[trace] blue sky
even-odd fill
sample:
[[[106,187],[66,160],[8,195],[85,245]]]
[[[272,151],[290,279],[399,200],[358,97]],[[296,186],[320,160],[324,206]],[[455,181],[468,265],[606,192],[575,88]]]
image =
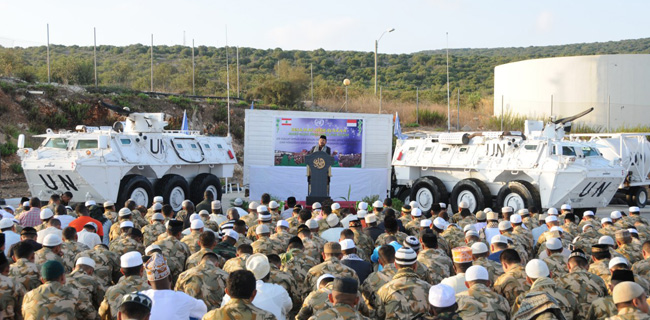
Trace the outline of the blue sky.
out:
[[[50,43],[70,45],[92,45],[92,28],[97,26],[98,44],[125,45],[136,43],[149,44],[152,32],[157,45],[170,45],[183,44],[183,30],[189,46],[193,37],[196,45],[223,46],[226,42],[226,24],[228,28],[228,44],[234,46],[312,50],[316,49],[370,51],[374,50],[374,42],[387,28],[396,28],[395,32],[386,35],[380,40],[379,51],[383,53],[409,53],[424,50],[445,48],[445,32],[449,32],[449,47],[454,48],[480,48],[536,46],[643,38],[650,36],[650,1],[624,1],[578,0],[573,1],[479,0],[436,0],[368,1],[364,0],[294,1],[282,0],[268,1],[237,0],[223,1],[194,0],[176,1],[162,0],[154,1],[122,0],[101,1],[83,0],[0,0],[0,46],[29,46],[46,44],[46,23],[50,23]]]

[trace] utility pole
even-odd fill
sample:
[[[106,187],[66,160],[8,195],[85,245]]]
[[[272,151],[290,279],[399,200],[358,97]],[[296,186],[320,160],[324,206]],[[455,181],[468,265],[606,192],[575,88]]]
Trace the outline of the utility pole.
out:
[[[230,136],[230,93],[229,72],[229,66],[228,45],[228,37],[227,24],[226,26],[226,56],[227,76],[227,115],[228,113],[227,122],[227,136]]]
[[[311,100],[313,106],[314,100],[313,81],[313,63],[310,63],[310,67],[311,81]]]
[[[240,86],[239,67],[239,48],[237,45],[236,50],[236,54],[237,74],[237,97],[240,98]]]
[[[49,24],[47,24],[47,69],[48,85],[51,81],[50,66],[50,56],[49,37]]]
[[[381,114],[382,108],[382,87],[379,87],[379,114]]]
[[[151,34],[151,44],[150,51],[151,55],[150,78],[150,91],[153,92],[154,90],[153,69],[153,34]]]
[[[460,105],[460,90],[458,87],[457,92],[457,98],[458,96],[457,105],[457,126],[459,132],[460,130],[460,121],[459,119],[460,115],[459,111]]]
[[[419,124],[419,87],[416,87],[416,124],[420,125]]]
[[[195,95],[195,63],[194,46],[194,39],[192,39],[192,94]]]
[[[448,44],[448,32],[446,32],[447,45],[446,46],[446,52],[447,68],[446,66],[447,72],[447,92],[448,112],[448,132],[450,132],[450,126],[451,128],[450,121],[450,96],[449,77],[449,63]]]
[[[376,96],[377,94],[377,82],[378,84],[377,77],[377,58],[378,44],[378,40],[375,40],[375,45],[374,60],[374,64],[375,73],[374,75],[375,79],[375,83],[374,90]]]
[[[95,27],[93,28],[94,32],[94,72],[95,88],[99,87],[98,86],[97,66],[96,44],[96,29]]]

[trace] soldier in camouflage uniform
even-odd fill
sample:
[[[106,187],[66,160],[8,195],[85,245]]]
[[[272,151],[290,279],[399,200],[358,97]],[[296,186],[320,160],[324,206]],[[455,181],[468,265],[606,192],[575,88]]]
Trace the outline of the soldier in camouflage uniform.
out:
[[[332,307],[326,309],[309,318],[313,320],[370,320],[359,313],[360,312],[355,309],[359,301],[357,291],[358,287],[358,283],[355,279],[349,278],[339,278],[334,280],[331,293]]]
[[[45,237],[43,243],[43,247],[39,250],[35,252],[34,263],[38,265],[43,265],[46,261],[53,260],[57,261],[62,264],[63,264],[62,254],[61,249],[62,241],[61,237],[55,234],[50,234]]]
[[[118,217],[118,221],[111,226],[109,233],[109,239],[111,242],[118,238],[122,234],[121,229],[121,223],[126,221],[130,221],[133,223],[133,227],[140,229],[144,225],[140,225],[134,218],[134,213],[126,207],[119,210]]]
[[[614,303],[611,295],[605,295],[604,297],[591,301],[585,319],[590,320],[603,320],[609,317],[616,315],[618,311]],[[611,292],[616,285],[622,282],[629,281],[634,281],[634,274],[629,270],[615,270],[612,275],[610,285],[609,283],[607,289]]]
[[[563,249],[561,240],[557,238],[551,238],[546,241],[546,251],[548,256],[545,258],[543,260],[549,268],[551,274],[551,278],[556,279],[560,278],[569,272],[562,253]]]
[[[190,251],[190,255],[200,250],[201,248],[199,244],[199,238],[201,234],[204,230],[204,224],[200,218],[191,222],[190,229],[191,231],[189,235],[182,236],[181,242],[187,246]]]
[[[615,237],[615,232],[620,229],[619,228],[613,225],[612,220],[609,218],[604,218],[601,220],[601,224],[602,228],[597,231],[602,235],[606,235],[609,236],[613,238]]]
[[[203,320],[220,320],[243,319],[268,320],[276,320],[276,317],[271,313],[254,306],[251,302],[255,296],[256,280],[252,272],[245,270],[239,270],[231,273],[227,282],[226,291],[231,298],[229,301],[219,308],[208,312],[203,318]]]
[[[545,292],[533,292],[528,294],[522,299],[521,304],[517,312],[512,315],[512,320],[526,320],[530,319],[543,320],[561,320],[565,319],[560,308],[560,303],[551,295]]]
[[[256,234],[257,240],[251,244],[254,253],[261,253],[266,255],[282,253],[284,250],[281,243],[270,238],[271,231],[266,224],[261,224],[256,227]]]
[[[300,297],[300,300],[304,299],[309,293],[313,287],[310,287],[307,281],[308,270],[320,263],[314,257],[308,256],[303,251],[304,247],[301,240],[295,236],[289,243],[287,254],[284,256],[291,256],[284,263],[281,270],[290,274],[291,274],[296,281],[297,285],[297,293]]]
[[[603,279],[607,284],[611,275],[608,266],[611,258],[611,254],[609,251],[609,246],[602,244],[597,244],[592,246],[591,253],[592,251],[592,259],[593,261],[590,265],[588,272],[595,274]]]
[[[298,288],[297,283],[295,279],[290,273],[286,272],[281,269],[282,265],[282,261],[279,255],[275,254],[267,255],[270,267],[270,274],[268,282],[282,286],[287,292],[292,300],[293,304],[295,308],[299,307],[302,300],[301,293]]]
[[[34,249],[28,242],[18,242],[13,248],[14,257],[13,258],[15,262],[9,266],[9,276],[17,282],[23,285],[26,291],[30,291],[41,285],[40,276],[40,271],[38,267],[34,262]],[[19,310],[15,311],[19,313]]]
[[[311,291],[302,304],[296,317],[296,320],[306,320],[312,316],[317,314],[322,311],[334,306],[329,300],[328,296],[332,291],[333,282],[335,278],[329,274],[325,274],[319,277],[316,289]]]
[[[638,261],[643,260],[642,252],[637,246],[632,244],[632,238],[630,232],[626,229],[624,230],[619,230],[615,233],[615,237],[618,247],[617,252],[627,259],[630,264],[634,264]]]
[[[315,287],[317,279],[322,275],[327,273],[335,276],[336,277],[350,277],[356,279],[358,282],[358,278],[354,270],[344,265],[339,261],[342,256],[341,247],[339,243],[334,242],[330,242],[325,245],[323,253],[324,262],[309,269],[306,281],[308,286]]]
[[[632,282],[622,282],[615,287],[613,291],[612,298],[618,310],[618,314],[607,319],[610,320],[645,320],[650,319],[649,311],[650,313],[650,306],[648,305],[646,292],[638,283]]]
[[[271,214],[268,211],[264,210],[264,211],[259,213],[258,215],[257,224],[252,226],[249,226],[250,228],[247,233],[246,237],[253,241],[257,240],[257,235],[258,237],[257,231],[256,233],[257,226],[264,225],[269,228],[269,236],[271,235],[270,234],[274,233]],[[260,206],[260,207],[265,208],[264,206]]]
[[[276,228],[276,233],[270,236],[270,239],[275,242],[280,244],[282,249],[278,254],[287,251],[283,250],[288,246],[289,240],[294,236],[289,233],[289,225],[287,221],[283,220],[278,220]]]
[[[210,213],[206,210],[201,210],[199,213],[201,220],[204,224],[204,228],[207,230],[208,229],[214,232],[218,232],[219,230],[219,226],[217,222],[213,220],[211,220]],[[225,217],[226,216],[221,215],[219,215],[219,216],[224,218],[225,221]]]
[[[298,232],[298,236],[302,241],[304,246],[305,254],[311,257],[315,257],[319,260],[324,247],[319,246],[321,245],[312,240],[313,235],[310,229],[304,226],[300,226]]]
[[[605,282],[598,276],[588,272],[588,260],[585,254],[580,250],[576,250],[572,252],[567,264],[570,272],[561,277],[555,278],[557,285],[562,288],[571,292],[575,293],[579,304],[579,318],[584,319],[586,318],[590,305],[597,299],[606,296],[608,291]]]
[[[547,293],[558,301],[563,314],[566,320],[578,319],[579,304],[573,293],[561,288],[549,277],[550,273],[549,269],[543,261],[538,259],[534,259],[529,261],[525,269],[526,271],[527,281],[531,286],[528,292],[519,295],[512,306],[511,314],[516,314],[525,298],[532,293],[543,292]]]
[[[233,230],[236,231],[239,235],[239,237],[235,245],[235,247],[239,247],[240,245],[244,244],[251,245],[253,241],[249,239],[245,236],[247,232],[247,228],[246,223],[240,220],[236,220],[238,221],[233,222]],[[225,232],[225,229],[222,229],[222,232]]]
[[[510,218],[510,222],[513,228],[512,234],[518,237],[523,240],[523,244],[526,251],[529,255],[533,254],[534,246],[534,240],[532,234],[531,229],[525,229],[523,226],[523,220],[519,214],[513,214]]]
[[[121,275],[120,272],[119,260],[120,256],[113,252],[108,250],[104,244],[98,244],[92,249],[87,250],[80,253],[74,259],[78,259],[81,257],[89,257],[95,261],[94,275],[99,279],[102,284],[106,287],[110,286],[113,282],[118,280]]]
[[[157,212],[157,213],[152,214],[150,221],[152,222],[148,225],[142,227],[141,231],[143,234],[143,246],[147,247],[156,241],[158,237],[166,232],[166,229],[163,223],[165,217],[161,213]]]
[[[83,243],[77,242],[77,234],[76,230],[72,227],[66,227],[62,233],[64,241],[61,246],[62,257],[66,273],[70,273],[74,269],[75,265],[75,258],[77,254],[81,252],[89,249],[88,246]]]
[[[431,272],[436,274],[435,278],[445,279],[453,274],[453,262],[449,256],[441,249],[438,246],[440,238],[429,229],[421,235],[420,242],[422,246],[422,250],[418,254],[417,260],[428,268]]]
[[[401,211],[400,217],[397,219],[401,221],[403,227],[404,226],[406,229],[406,226],[412,219],[411,215],[412,209],[410,205],[406,204],[402,206]]]
[[[232,230],[227,230],[224,235],[223,240],[215,245],[214,252],[216,253],[228,261],[228,260],[233,258],[237,256],[238,249],[235,248],[234,244],[236,243],[240,236],[236,231]],[[240,245],[236,248],[242,247],[244,245]],[[225,271],[225,265],[224,268]]]
[[[638,275],[649,281],[650,281],[650,241],[643,242],[642,250],[642,254],[644,259],[634,263],[632,267],[632,271]]]
[[[169,220],[166,237],[153,243],[160,247],[163,255],[166,259],[172,275],[172,283],[174,283],[183,270],[186,260],[191,254],[189,249],[186,244],[180,241],[183,224],[181,221],[173,220]]]
[[[465,245],[464,236],[465,236],[462,230],[453,225],[448,225],[444,232],[440,235],[449,243],[451,249]]]
[[[185,269],[186,270],[194,267],[200,263],[206,253],[210,252],[214,252],[213,250],[216,245],[216,237],[212,231],[205,231],[200,234],[199,240],[199,244],[202,248],[200,250],[194,253],[186,260]],[[223,257],[217,255],[219,261],[218,266],[222,268],[226,261]]]
[[[431,315],[426,315],[422,317],[422,319],[431,320],[462,320],[458,312],[458,305],[456,301],[454,288],[444,284],[439,284],[430,288],[428,299],[431,305],[430,310]]]
[[[128,252],[135,251],[139,252],[144,255],[145,248],[142,242],[142,234],[139,229],[131,228],[122,228],[126,230],[122,236],[117,239],[110,244],[109,250],[115,253],[120,256]]]
[[[591,225],[594,229],[595,230],[601,229],[601,225],[599,221],[595,219],[595,215],[593,211],[584,211],[582,220],[578,223],[578,227],[579,229],[584,227],[584,225]]]
[[[490,283],[494,283],[498,277],[504,274],[501,264],[489,259],[488,260],[489,252],[488,248],[485,243],[481,242],[474,243],[471,248],[472,250],[472,256],[473,260],[472,264],[475,266],[481,266],[485,268],[488,272],[489,278]]]
[[[575,222],[575,215],[572,213],[567,213],[564,217],[564,223],[562,226],[562,228],[565,232],[570,234],[572,238],[576,236],[580,233],[580,227]]]
[[[575,249],[580,249],[587,254],[591,254],[591,247],[598,243],[598,238],[601,236],[591,224],[585,224],[582,228],[582,233],[578,234],[574,239],[572,243]]]
[[[0,319],[10,319],[20,318],[21,311],[22,299],[26,292],[25,287],[19,282],[9,276],[9,262],[3,252],[0,252]]]
[[[403,243],[408,235],[398,230],[398,224],[396,219],[390,216],[388,216],[384,221],[385,233],[378,236],[375,242],[375,246],[380,246],[388,243],[386,242],[386,238],[391,236],[395,238],[399,244]]]
[[[146,279],[142,276],[143,272],[143,266],[142,255],[137,252],[129,252],[121,257],[120,270],[124,275],[115,285],[108,288],[99,309],[99,315],[102,320],[116,320],[119,306],[123,296],[134,291],[142,291],[150,289]]]
[[[249,245],[240,245],[236,250],[236,256],[227,260],[223,268],[224,271],[230,274],[234,271],[239,270],[246,269],[245,265],[245,261],[247,260],[249,256],[253,254],[253,248]],[[220,253],[215,250],[216,254],[220,254]]]
[[[378,308],[377,304],[378,300],[376,295],[378,290],[385,284],[391,281],[394,276],[397,272],[394,262],[395,262],[395,250],[393,246],[389,245],[382,245],[378,251],[379,258],[378,261],[383,268],[382,270],[371,273],[362,284],[360,288],[360,291],[366,304],[370,310],[369,315],[374,318],[376,318],[376,311]]]
[[[414,271],[414,266],[417,261],[417,255],[412,249],[403,247],[396,252],[395,263],[398,270],[392,280],[381,287],[377,292],[377,317],[380,319],[394,320],[392,319],[409,319],[419,314],[426,314],[429,308],[429,304],[426,297],[431,286],[426,282],[420,279]]]
[[[97,319],[97,313],[88,298],[78,290],[70,286],[65,285],[64,267],[59,261],[47,261],[42,266],[41,273],[44,280],[44,284],[26,294],[23,299],[22,312],[23,318],[28,319]]]
[[[497,294],[489,288],[490,284],[488,270],[481,266],[474,265],[466,270],[465,277],[468,290],[457,294],[457,299],[459,314],[462,319],[507,320],[510,318],[510,310],[508,302],[504,297]]]
[[[504,274],[498,277],[493,286],[494,291],[506,298],[510,306],[514,305],[516,298],[521,294],[527,292],[530,288],[530,284],[527,283],[526,276],[524,268],[521,264],[521,260],[517,252],[513,249],[506,249],[501,252],[500,259],[504,272]]]
[[[197,299],[203,300],[206,304],[208,310],[212,310],[220,306],[222,300],[225,293],[224,289],[226,285],[228,274],[217,266],[219,262],[219,258],[214,252],[206,252],[203,256],[199,264],[195,267],[181,273],[175,287],[175,291],[181,291]]]
[[[78,289],[82,294],[88,297],[91,301],[94,309],[98,309],[105,295],[105,289],[98,278],[93,275],[95,264],[94,260],[88,257],[82,257],[76,261],[76,265],[74,271],[66,278],[66,283],[74,288]]]

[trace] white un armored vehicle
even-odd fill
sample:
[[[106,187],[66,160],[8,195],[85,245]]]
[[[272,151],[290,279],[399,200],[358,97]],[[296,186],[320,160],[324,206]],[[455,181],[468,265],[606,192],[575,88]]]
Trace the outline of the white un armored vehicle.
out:
[[[203,199],[204,190],[212,192],[215,199],[220,199],[222,193],[220,179],[232,177],[236,161],[230,137],[203,136],[197,131],[175,131],[163,130],[167,124],[164,113],[129,113],[117,107],[109,106],[115,111],[127,115],[126,122],[117,122],[111,127],[97,127],[77,126],[75,132],[68,131],[54,132],[50,129],[44,134],[35,137],[45,138],[40,147],[35,150],[24,148],[24,137],[20,137],[18,154],[21,158],[26,178],[32,195],[43,199],[54,193],[72,192],[74,201],[94,200],[100,202],[110,200],[122,207],[127,199],[134,199],[138,205],[150,206],[154,195],[163,195],[165,203],[170,204],[174,210],[180,210],[182,201],[189,198],[196,204]]]
[[[410,137],[397,143],[392,162],[394,169],[397,188],[395,192],[418,202],[424,210],[429,210],[434,203],[449,202],[456,213],[460,201],[468,202],[473,213],[486,207],[510,206],[517,210],[523,208],[543,208],[558,207],[565,203],[571,204],[580,216],[583,211],[608,205],[627,173],[620,163],[620,159],[606,160],[592,143],[564,140],[564,135],[570,131],[572,121],[590,112],[593,108],[575,116],[561,119],[545,124],[541,121],[525,121],[525,132],[490,132],[426,133]]]

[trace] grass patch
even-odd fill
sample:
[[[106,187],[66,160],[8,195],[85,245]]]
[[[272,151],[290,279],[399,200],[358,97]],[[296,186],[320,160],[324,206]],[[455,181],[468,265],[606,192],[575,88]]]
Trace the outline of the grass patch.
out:
[[[9,156],[15,154],[16,154],[17,150],[18,150],[17,145],[12,142],[6,142],[8,143],[0,144],[0,155],[3,156]]]
[[[427,109],[419,111],[419,122],[421,125],[430,126],[441,125],[446,124],[447,120],[447,116],[435,110],[425,110]]]
[[[10,170],[15,173],[18,174],[19,174],[23,173],[23,169],[21,165],[22,164],[16,163],[12,163],[10,166]]]
[[[501,130],[503,123],[503,131],[524,131],[525,121],[528,120],[533,120],[526,117],[513,114],[509,112],[501,116],[492,116],[487,120],[486,127],[492,130]]]

